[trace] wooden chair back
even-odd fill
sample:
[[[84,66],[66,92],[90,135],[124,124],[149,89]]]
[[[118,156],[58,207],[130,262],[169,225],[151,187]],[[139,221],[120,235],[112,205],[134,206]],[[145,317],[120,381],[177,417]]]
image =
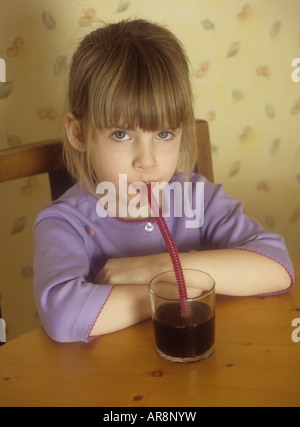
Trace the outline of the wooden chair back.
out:
[[[214,182],[213,165],[212,161],[211,148],[210,136],[209,131],[209,127],[207,121],[201,120],[199,119],[195,121],[196,137],[198,149],[198,153],[196,166],[194,172],[195,172],[207,178],[209,182]]]
[[[17,147],[5,149],[0,151],[0,182],[12,180],[47,173],[49,176],[52,200],[57,198],[72,185],[72,181],[65,167],[62,156],[62,143],[58,140],[48,140],[29,144]]]

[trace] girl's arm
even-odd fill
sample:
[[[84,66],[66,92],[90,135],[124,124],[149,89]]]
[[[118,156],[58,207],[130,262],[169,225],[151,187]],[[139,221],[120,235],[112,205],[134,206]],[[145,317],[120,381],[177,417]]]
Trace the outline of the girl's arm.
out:
[[[151,316],[150,303],[148,292],[148,286],[144,284],[140,285],[130,285],[114,286],[93,327],[90,333],[90,337],[109,333],[117,331],[133,325]]]
[[[91,335],[97,335],[115,331],[134,324],[150,316],[150,308],[148,290],[148,283],[157,273],[173,268],[168,253],[139,257],[115,259],[110,259],[97,275],[96,282],[115,285],[93,328]],[[216,281],[216,293],[236,296],[244,296],[283,291],[291,285],[291,277],[284,267],[277,262],[265,256],[247,250],[235,249],[221,249],[200,252],[194,251],[180,254],[182,268],[193,268],[203,270],[213,276]]]

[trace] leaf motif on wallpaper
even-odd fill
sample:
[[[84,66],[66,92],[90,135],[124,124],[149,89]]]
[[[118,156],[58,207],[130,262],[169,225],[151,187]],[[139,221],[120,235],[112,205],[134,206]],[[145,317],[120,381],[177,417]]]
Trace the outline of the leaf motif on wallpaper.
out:
[[[130,0],[119,0],[119,1],[116,12],[122,12],[126,10],[129,6],[130,4]]]
[[[272,38],[276,37],[279,33],[281,26],[281,21],[275,21],[272,25],[270,33],[271,38]]]
[[[96,14],[96,13],[95,9],[91,8],[88,8],[85,12],[84,16],[82,16],[80,17],[78,23],[79,21],[79,26],[84,27],[88,25],[94,18]]]
[[[231,57],[235,56],[238,52],[239,50],[240,44],[239,42],[235,42],[231,44],[229,48],[227,53],[227,57]]]
[[[215,27],[214,23],[208,19],[204,19],[206,20],[201,21],[201,23],[205,30],[213,30]]]
[[[259,191],[264,191],[268,192],[270,189],[270,183],[269,185],[268,181],[261,181],[256,184],[256,189]]]
[[[275,138],[271,144],[270,149],[270,153],[271,155],[275,154],[278,150],[281,142],[280,138],[276,138],[276,140]]]
[[[56,22],[55,20],[51,14],[45,11],[43,11],[42,16],[42,21],[46,28],[51,30],[56,28]]]
[[[66,69],[67,65],[67,56],[63,55],[61,56],[59,56],[55,62],[54,67],[54,73],[56,76],[58,75]]]
[[[22,145],[21,138],[15,135],[8,135],[7,138],[7,143],[9,147],[16,147]]]
[[[207,73],[209,69],[209,63],[207,61],[203,61],[205,62],[202,62],[198,69],[196,70],[195,77],[198,78],[203,78]]]
[[[231,166],[230,171],[228,176],[230,177],[234,176],[240,171],[241,167],[241,161],[237,161]]]
[[[237,18],[242,21],[243,21],[244,19],[245,21],[248,16],[248,15],[251,11],[251,6],[249,4],[245,4],[242,9],[241,12],[238,13]]]
[[[239,140],[240,142],[244,142],[247,141],[252,132],[252,127],[250,126],[246,126],[243,130],[243,131],[239,136]]]
[[[15,37],[15,39],[11,42],[11,46],[8,48],[7,49],[7,55],[10,57],[14,57],[18,55],[21,51],[22,48],[24,44],[24,41],[22,37]]]
[[[4,83],[0,83],[0,99],[2,99],[8,97],[12,90],[13,86],[13,81],[11,81]]]
[[[266,66],[261,65],[259,66],[258,66],[256,70],[256,74],[259,76],[268,77],[270,76],[270,69]]]
[[[292,107],[290,111],[292,115],[295,115],[299,113],[300,111],[300,99],[298,99],[295,103],[293,107]]]
[[[241,100],[243,99],[243,92],[239,89],[235,89],[233,90],[232,91],[232,95],[233,99],[238,100],[236,101]]]
[[[54,120],[56,119],[57,115],[55,109],[50,106],[51,107],[41,107],[37,113],[39,118],[43,120],[45,119]]]
[[[273,228],[275,226],[275,222],[274,218],[270,215],[267,215],[265,218],[265,222],[267,227],[269,228]]]
[[[213,144],[211,144],[211,152],[213,153],[217,153],[218,151],[218,146],[217,146]]]
[[[26,216],[22,216],[15,220],[15,221],[12,227],[10,235],[17,234],[21,232],[25,227],[26,226],[27,218]]]
[[[207,114],[207,118],[210,122],[211,121],[215,120],[216,116],[216,112],[214,111],[209,111]]]
[[[296,223],[299,219],[300,221],[300,208],[296,208],[298,209],[295,209],[290,218],[289,221],[291,224]]]
[[[27,177],[20,189],[21,194],[26,195],[27,195],[31,193],[37,181],[37,176]]]
[[[28,278],[32,277],[33,275],[33,267],[31,266],[22,266],[21,269],[21,273],[23,277]]]
[[[267,104],[265,108],[266,115],[270,118],[274,118],[275,114],[275,110],[274,110],[273,106],[272,106],[269,104]]]

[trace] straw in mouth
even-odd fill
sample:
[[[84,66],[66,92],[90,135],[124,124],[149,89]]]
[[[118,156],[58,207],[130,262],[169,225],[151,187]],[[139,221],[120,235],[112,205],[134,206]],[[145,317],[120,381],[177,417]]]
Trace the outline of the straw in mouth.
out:
[[[188,301],[184,301],[188,298],[186,287],[185,280],[182,268],[178,251],[169,229],[163,216],[160,208],[151,188],[151,183],[147,183],[148,197],[148,201],[153,211],[154,217],[157,224],[167,247],[172,263],[176,279],[178,291],[181,302],[181,317],[190,317],[190,312]]]

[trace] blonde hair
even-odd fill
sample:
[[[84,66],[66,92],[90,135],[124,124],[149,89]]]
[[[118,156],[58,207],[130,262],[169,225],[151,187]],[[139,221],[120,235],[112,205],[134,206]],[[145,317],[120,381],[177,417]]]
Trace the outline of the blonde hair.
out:
[[[188,173],[193,172],[196,156],[196,146],[194,126],[193,100],[189,74],[189,63],[183,46],[171,32],[162,26],[140,19],[123,21],[106,25],[92,32],[83,39],[73,56],[70,69],[67,106],[82,126],[84,148],[82,152],[76,151],[64,137],[64,152],[67,168],[75,180],[80,182],[87,188],[95,190],[96,181],[90,159],[90,147],[94,140],[95,130],[123,126],[132,129],[139,127],[144,130],[151,131],[162,129],[166,126],[172,128],[183,127],[181,147],[183,167],[183,172]]]

